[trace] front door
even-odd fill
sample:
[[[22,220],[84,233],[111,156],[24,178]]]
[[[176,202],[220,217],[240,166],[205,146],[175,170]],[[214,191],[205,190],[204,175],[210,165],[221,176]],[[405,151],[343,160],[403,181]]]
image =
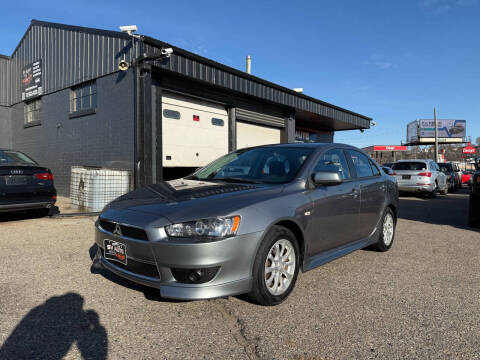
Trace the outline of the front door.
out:
[[[308,251],[308,255],[312,256],[325,251],[341,246],[358,239],[358,218],[360,206],[360,193],[358,185],[352,175],[348,165],[344,151],[340,148],[336,149],[330,149],[321,156],[316,165],[313,172],[322,171],[341,171],[344,183],[338,185],[330,186],[318,186],[309,193],[313,203],[312,220],[312,240],[309,244]]]
[[[355,170],[360,190],[360,213],[358,218],[359,222],[358,232],[361,239],[366,238],[372,234],[381,217],[385,201],[386,185],[377,166],[364,154],[355,150],[347,150]]]

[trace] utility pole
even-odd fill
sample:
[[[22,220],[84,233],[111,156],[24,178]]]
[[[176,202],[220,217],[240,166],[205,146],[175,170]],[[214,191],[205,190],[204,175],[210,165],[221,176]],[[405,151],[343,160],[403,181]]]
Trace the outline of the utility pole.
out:
[[[435,146],[434,150],[435,158],[435,162],[438,162],[438,133],[437,116],[436,109],[434,106],[434,122]]]

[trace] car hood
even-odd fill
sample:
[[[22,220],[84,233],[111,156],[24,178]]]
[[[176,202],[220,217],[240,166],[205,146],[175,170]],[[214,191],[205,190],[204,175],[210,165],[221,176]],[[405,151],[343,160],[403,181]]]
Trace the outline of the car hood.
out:
[[[140,212],[162,216],[173,222],[180,222],[196,219],[227,215],[236,210],[273,197],[282,192],[284,185],[266,185],[231,183],[216,181],[215,182],[179,179],[147,186],[123,195],[107,205],[106,209],[125,210]]]

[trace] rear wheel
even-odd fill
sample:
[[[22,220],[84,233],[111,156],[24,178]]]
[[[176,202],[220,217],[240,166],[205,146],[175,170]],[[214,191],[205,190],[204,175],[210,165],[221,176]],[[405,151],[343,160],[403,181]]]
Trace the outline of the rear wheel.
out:
[[[375,249],[382,252],[388,251],[392,246],[395,234],[396,221],[395,216],[391,208],[387,208],[383,215],[383,219],[381,225],[379,239],[377,243],[372,247]]]
[[[253,268],[253,278],[252,291],[247,295],[256,303],[269,306],[278,304],[286,299],[293,289],[298,275],[300,259],[298,243],[294,235],[289,229],[279,226],[274,226],[269,231],[262,242],[256,256]]]
[[[431,198],[436,198],[438,194],[438,186],[437,182],[435,182],[435,186],[433,190],[428,194]]]
[[[449,191],[448,185],[446,185],[444,189],[444,191],[443,189],[440,193],[443,195],[447,195]]]

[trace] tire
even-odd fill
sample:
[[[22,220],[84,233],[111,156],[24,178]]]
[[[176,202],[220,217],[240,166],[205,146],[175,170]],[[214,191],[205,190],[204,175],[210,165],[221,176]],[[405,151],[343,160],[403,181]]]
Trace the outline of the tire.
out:
[[[378,251],[383,252],[388,251],[392,246],[394,240],[395,234],[396,222],[396,218],[393,212],[390,208],[386,208],[383,215],[380,230],[379,238],[376,244],[373,245],[373,248]],[[385,225],[388,223],[390,225]]]
[[[31,211],[34,216],[39,217],[45,217],[50,216],[50,209],[48,208],[41,208],[43,209],[39,209],[33,210]]]
[[[439,192],[443,195],[447,195],[449,191],[449,189],[447,185],[444,190]]]
[[[438,184],[439,183],[435,182],[435,188],[427,195],[432,198],[436,198],[438,194]]]
[[[264,238],[259,248],[254,262],[253,271],[252,289],[248,296],[253,302],[261,305],[270,306],[279,304],[285,300],[294,288],[300,266],[300,255],[299,246],[296,238],[290,230],[281,226],[273,226],[268,232]],[[277,257],[276,252],[279,250],[284,253],[285,265],[282,266],[281,259]],[[281,261],[275,266],[281,266],[275,269],[274,261]],[[285,257],[289,250],[290,252],[289,256]],[[269,273],[268,268],[274,268]]]

